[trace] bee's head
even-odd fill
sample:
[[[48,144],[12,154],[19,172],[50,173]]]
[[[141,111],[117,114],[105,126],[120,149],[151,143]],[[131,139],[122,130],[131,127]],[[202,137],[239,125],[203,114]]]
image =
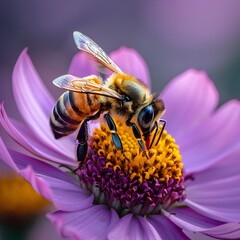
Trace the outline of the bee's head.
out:
[[[148,141],[149,137],[152,132],[154,128],[155,122],[159,120],[164,113],[165,111],[164,102],[160,99],[153,99],[150,103],[142,108],[139,113],[137,119],[139,127],[140,127],[145,141]]]

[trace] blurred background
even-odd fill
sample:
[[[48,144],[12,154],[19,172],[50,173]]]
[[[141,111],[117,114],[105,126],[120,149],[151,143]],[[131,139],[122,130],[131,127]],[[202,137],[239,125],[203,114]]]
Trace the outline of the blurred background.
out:
[[[200,1],[184,0],[180,1],[155,0],[149,1],[143,0],[119,1],[105,0],[101,1],[63,0],[50,0],[34,1],[30,0],[8,1],[0,0],[0,101],[4,100],[6,110],[11,117],[19,118],[12,94],[11,77],[14,66],[18,57],[24,48],[28,46],[28,52],[39,74],[48,88],[57,99],[61,92],[52,84],[52,80],[58,76],[66,73],[73,56],[77,51],[72,38],[72,32],[76,30],[80,31],[92,38],[108,53],[124,45],[136,49],[143,57],[148,65],[152,82],[152,87],[155,91],[160,90],[175,76],[190,68],[194,68],[206,71],[217,87],[220,93],[220,104],[234,98],[240,99],[240,1],[236,0],[204,0]]]
[[[72,38],[72,32],[76,30],[80,31],[91,37],[108,53],[123,45],[135,48],[143,57],[148,65],[152,81],[153,90],[161,90],[167,82],[178,74],[190,68],[194,68],[206,71],[215,83],[220,93],[220,102],[222,103],[230,99],[240,97],[240,0],[211,0],[193,1],[189,0],[175,1],[166,1],[152,0],[151,2],[142,0],[123,1],[113,1],[109,0],[99,1],[91,1],[73,0],[69,1],[57,0],[47,1],[49,0],[35,1],[30,0],[10,1],[0,0],[0,79],[1,83],[0,92],[0,100],[5,99],[5,106],[9,114],[16,117],[15,105],[12,97],[11,76],[14,65],[23,48],[28,47],[28,52],[38,72],[50,91],[57,97],[61,94],[52,84],[52,80],[56,77],[67,72],[72,57],[77,51]]]

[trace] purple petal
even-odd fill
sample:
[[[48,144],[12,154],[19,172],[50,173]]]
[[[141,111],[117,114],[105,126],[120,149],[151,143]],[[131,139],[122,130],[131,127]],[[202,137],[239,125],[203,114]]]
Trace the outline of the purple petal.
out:
[[[93,136],[93,133],[96,128],[100,128],[100,121],[102,120],[99,119],[97,120],[89,121],[89,130],[88,128],[89,132],[89,136]]]
[[[240,239],[240,224],[238,223],[226,223],[226,224],[216,227],[205,232],[208,235],[212,236],[216,236],[222,239]]]
[[[163,118],[167,120],[167,128],[168,132],[174,136],[179,144],[183,144],[186,141],[190,141],[193,139],[188,139],[185,137],[187,132],[193,128],[197,126],[210,115],[216,106],[218,102],[218,93],[213,83],[204,72],[191,69],[178,76],[169,83],[164,89],[161,95],[161,97],[165,103],[166,111]]]
[[[27,50],[25,49],[20,56],[14,68],[13,75],[13,90],[16,103],[21,114],[28,126],[34,134],[35,138],[36,138],[44,144],[47,144],[51,149],[55,149],[56,151],[60,151],[67,156],[72,154],[68,147],[73,143],[67,138],[63,141],[55,141],[50,126],[49,121],[52,109],[56,101],[52,97],[47,90],[43,84],[34,67],[28,55],[27,54]]]
[[[204,234],[198,232],[194,232],[184,231],[185,234],[192,240],[216,240],[216,238],[211,237]]]
[[[240,143],[240,123],[240,102],[233,100],[224,105],[219,109],[210,117],[205,121],[190,132],[186,132],[185,137],[188,140],[181,144],[181,152],[185,166],[185,171],[190,172],[199,171],[207,168],[231,152],[235,145]]]
[[[146,86],[150,87],[150,78],[148,68],[144,60],[140,54],[134,49],[123,47],[119,48],[121,49],[115,51],[110,54],[110,58],[119,66],[121,70],[128,74],[132,75],[141,80]]]
[[[88,196],[90,195],[78,186],[78,181],[72,176],[66,173],[62,172],[56,168],[46,163],[40,161],[34,158],[13,151],[9,152],[4,144],[0,138],[0,158],[5,162],[17,173],[26,179],[33,187],[36,191],[44,197],[53,202],[54,205],[59,209],[69,211],[75,211],[81,209],[87,208],[92,204],[93,200],[92,196]]]
[[[174,223],[182,229],[194,232],[202,232],[209,229],[222,225],[223,223],[204,216],[187,207],[184,207],[180,208],[175,208],[171,210],[167,211],[163,211],[164,215],[166,216]]]
[[[78,240],[82,239],[101,240],[105,240],[110,229],[115,225],[116,225],[119,220],[119,218],[115,210],[107,208],[106,206],[101,205],[97,205],[88,208],[88,209],[81,210],[76,212],[69,212],[57,211],[48,215],[48,217],[51,221],[51,222],[55,224],[60,234],[64,237],[68,237],[72,239]]]
[[[159,240],[163,239],[161,238],[156,230],[149,222],[145,217],[138,216],[134,216],[130,214],[128,214],[120,219],[119,223],[112,229],[108,235],[108,239],[111,240],[119,240],[117,239],[126,240],[136,240],[134,239],[143,240],[148,239],[155,240]]]
[[[240,227],[239,223],[225,223],[218,221],[212,219],[207,217],[203,216],[189,208],[185,207],[187,208],[182,208],[172,209],[172,210],[168,212],[164,211],[164,214],[173,222],[181,228],[188,231],[193,232],[198,232],[220,239],[218,238],[225,239],[235,239],[230,237],[233,236],[237,239],[240,237]]]
[[[12,124],[8,118],[2,104],[0,104],[0,124],[12,139],[14,140],[21,146],[25,149],[33,154],[37,157],[42,158],[48,161],[53,161],[57,163],[67,164],[69,165],[76,166],[77,162],[72,159],[74,158],[70,156],[74,153],[73,149],[71,153],[72,154],[67,156],[63,154],[64,152],[62,148],[60,146],[58,150],[52,148],[37,138],[35,136],[30,129],[21,124],[16,121],[15,122],[19,130],[16,129]],[[57,140],[53,140],[53,144],[58,141]],[[75,146],[72,144],[71,149]]]
[[[226,233],[222,235],[219,234],[219,238],[214,238],[204,234],[198,232],[194,232],[184,231],[185,234],[192,240],[214,240],[225,239],[223,240],[232,239],[239,239],[239,230],[237,229],[234,229],[232,233]],[[227,228],[231,227],[230,224],[225,224],[223,228],[227,227]],[[216,231],[221,231],[221,227],[217,228],[216,227]],[[235,228],[236,228],[236,224],[235,223]],[[207,232],[206,234],[208,234]]]
[[[182,230],[169,220],[169,219],[162,215],[154,215],[147,218],[150,223],[157,231],[159,235],[161,240],[174,240],[176,239],[181,240],[185,240],[189,239],[182,231]]]
[[[80,53],[75,54],[70,65],[68,73],[79,77],[85,77],[91,75],[96,75],[97,73],[97,64],[93,60],[88,54],[83,52],[78,52]]]
[[[236,222],[240,221],[240,189],[238,184],[240,181],[240,174],[239,176],[240,168],[239,158],[240,154],[240,142],[230,153],[225,156],[219,161],[210,168],[204,171],[197,173],[193,174],[193,181],[189,182],[186,187],[187,195],[186,203],[192,208],[204,215],[208,216],[221,221],[232,222]]]

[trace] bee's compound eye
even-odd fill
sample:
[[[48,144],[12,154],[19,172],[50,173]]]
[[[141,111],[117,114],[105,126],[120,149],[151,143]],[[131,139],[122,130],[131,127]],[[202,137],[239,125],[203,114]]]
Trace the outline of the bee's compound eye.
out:
[[[154,110],[152,105],[150,105],[142,109],[140,113],[139,114],[138,118],[138,122],[141,128],[144,129],[148,129],[151,125],[153,121],[154,117]]]

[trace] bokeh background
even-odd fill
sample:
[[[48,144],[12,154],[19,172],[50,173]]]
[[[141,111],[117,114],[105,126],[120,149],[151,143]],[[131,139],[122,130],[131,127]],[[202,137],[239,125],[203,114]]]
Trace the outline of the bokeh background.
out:
[[[143,57],[149,67],[152,83],[152,88],[156,91],[160,90],[175,76],[190,68],[194,68],[206,71],[217,87],[220,93],[220,105],[233,98],[240,99],[240,0],[203,0],[199,1],[185,0],[174,0],[170,1],[164,0],[124,0],[118,1],[108,0],[96,1],[90,0],[86,1],[80,0],[43,0],[39,1],[25,0],[12,1],[0,0],[0,101],[4,100],[6,109],[10,117],[19,118],[12,94],[11,77],[14,65],[23,48],[28,47],[28,52],[38,72],[48,88],[57,99],[61,92],[52,84],[52,80],[58,76],[67,72],[72,57],[77,51],[72,38],[72,32],[76,30],[81,31],[93,39],[108,53],[124,45],[136,49]]]
[[[0,100],[5,99],[5,107],[12,116],[16,117],[15,105],[12,97],[11,76],[14,65],[20,53],[25,47],[29,47],[29,54],[42,79],[56,98],[60,93],[52,84],[52,80],[61,74],[66,73],[72,57],[77,51],[72,38],[72,32],[76,30],[80,31],[91,37],[108,53],[123,45],[137,49],[148,64],[152,81],[153,90],[161,90],[170,79],[189,68],[205,70],[214,81],[220,93],[220,104],[232,98],[240,98],[240,1],[236,0],[205,0],[199,1],[183,0],[167,1],[157,0],[147,1],[143,0],[119,1],[105,0],[101,1],[63,0],[50,0],[34,1],[30,0],[8,1],[0,0],[0,7],[0,91]]]

